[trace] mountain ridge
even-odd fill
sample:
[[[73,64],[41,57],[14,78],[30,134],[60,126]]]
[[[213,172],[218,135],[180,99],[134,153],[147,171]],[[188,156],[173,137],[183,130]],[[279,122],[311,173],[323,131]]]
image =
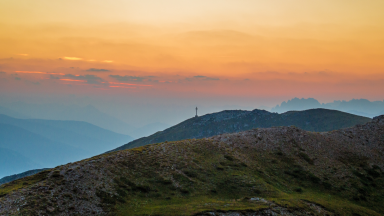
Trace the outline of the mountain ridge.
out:
[[[357,124],[364,124],[372,119],[334,110],[322,109],[314,109],[302,111],[291,111],[281,114],[273,113],[263,110],[256,109],[252,111],[232,110],[227,110],[216,113],[209,114],[199,117],[193,117],[182,122],[163,131],[158,132],[150,136],[137,139],[111,151],[113,151],[142,146],[147,144],[168,141],[175,141],[184,139],[208,137],[220,134],[238,132],[248,130],[255,128],[265,128],[275,126],[286,126],[295,125],[301,129],[320,132],[333,130],[353,126]]]

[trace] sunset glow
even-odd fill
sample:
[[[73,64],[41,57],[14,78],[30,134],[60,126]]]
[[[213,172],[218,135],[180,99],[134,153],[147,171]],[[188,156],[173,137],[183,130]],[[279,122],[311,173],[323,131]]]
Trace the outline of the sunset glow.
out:
[[[382,100],[384,89],[384,15],[380,9],[384,8],[384,2],[380,0],[365,1],[327,0],[320,1],[290,0],[274,0],[184,1],[168,0],[152,1],[148,0],[138,1],[69,1],[28,0],[16,1],[5,0],[0,3],[0,44],[2,48],[0,55],[0,70],[4,81],[13,84],[0,86],[2,92],[12,92],[15,87],[26,92],[35,87],[18,80],[22,79],[42,83],[38,88],[48,90],[61,84],[47,85],[56,80],[86,83],[90,88],[87,94],[100,88],[122,86],[138,86],[133,94],[153,96],[148,87],[158,94],[191,97],[206,96],[213,97],[230,95],[234,97],[268,98],[317,97],[327,101],[338,99],[366,98],[373,100]],[[70,90],[63,86],[62,93]],[[131,89],[118,87],[124,92]],[[70,76],[83,76],[76,80]],[[19,78],[12,78],[16,72]]]

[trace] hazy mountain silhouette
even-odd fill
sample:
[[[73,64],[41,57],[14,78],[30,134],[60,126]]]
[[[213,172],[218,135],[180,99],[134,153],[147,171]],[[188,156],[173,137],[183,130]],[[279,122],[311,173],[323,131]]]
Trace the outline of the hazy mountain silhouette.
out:
[[[119,134],[109,131],[86,122],[76,121],[45,120],[35,119],[16,119],[4,115],[0,115],[0,123],[12,125],[19,127],[54,141],[58,141],[67,145],[83,149],[90,153],[90,156],[101,153],[111,148],[111,146],[116,146],[128,139],[134,139],[127,135]]]
[[[6,115],[14,118],[19,118],[23,119],[30,118],[26,115],[24,115],[18,112],[12,110],[8,108],[0,106],[0,114]]]
[[[330,109],[337,110],[367,117],[371,118],[380,115],[384,113],[384,101],[374,101],[372,102],[368,100],[364,99],[355,99],[348,101],[336,101],[329,103],[319,103],[316,99],[312,98],[306,98],[308,99],[300,98],[294,98],[286,102],[285,101],[270,110],[273,112],[281,113],[293,110],[297,110],[297,111],[309,109],[320,108]]]
[[[31,159],[34,163],[42,165],[44,167],[35,167],[33,168],[53,167],[62,164],[82,159],[90,153],[82,149],[67,145],[61,142],[49,139],[39,135],[26,130],[22,128],[7,124],[0,124],[0,148],[5,148],[16,152],[24,157]],[[7,175],[14,174],[21,171],[9,173],[0,173],[1,176]],[[21,158],[22,161],[25,158]]]
[[[63,120],[84,121],[95,125],[108,130],[123,134],[130,135],[130,132],[137,128],[124,122],[99,110],[91,105],[84,106],[72,105],[65,105],[56,103],[46,104],[33,104],[20,102],[16,102],[8,105],[8,109],[21,114],[30,118],[38,119],[57,120]]]
[[[63,105],[55,103],[49,104],[29,104],[21,102],[18,102],[8,105],[12,108],[0,107],[0,114],[4,114],[12,117],[26,119],[32,119],[61,120],[82,121],[87,122],[105,129],[118,133],[128,135],[134,138],[138,138],[150,135],[158,131],[163,130],[171,125],[157,122],[148,124],[141,127],[134,126],[129,124],[103,112],[102,112],[92,105],[83,106],[85,107],[74,105]]]
[[[126,142],[126,139],[134,139],[127,135],[118,134],[101,128],[86,122],[74,121],[41,120],[37,119],[18,119],[3,115],[0,115],[0,147],[13,151],[17,153],[39,165],[38,167],[35,166],[5,174],[0,172],[0,176],[5,175],[13,174],[33,168],[53,167],[57,165],[93,156],[104,152],[113,148],[117,147]],[[20,157],[21,161],[25,159]]]
[[[115,132],[128,135],[134,137],[132,132],[137,128],[133,126],[118,119],[100,111],[92,105],[86,105],[88,106],[77,108],[72,108],[70,107],[57,114],[57,117],[52,119],[65,120],[69,120],[84,121]]]
[[[321,105],[316,99],[312,98],[304,99],[294,98],[290,100],[282,102],[280,106],[278,105],[270,110],[272,111],[281,113],[293,110],[299,111],[304,110],[318,108],[322,107],[321,106]]]
[[[31,170],[43,166],[24,156],[15,151],[10,150],[5,148],[0,148],[0,178],[3,176],[9,175],[26,171],[27,170]],[[0,184],[4,183],[6,182],[0,182]]]

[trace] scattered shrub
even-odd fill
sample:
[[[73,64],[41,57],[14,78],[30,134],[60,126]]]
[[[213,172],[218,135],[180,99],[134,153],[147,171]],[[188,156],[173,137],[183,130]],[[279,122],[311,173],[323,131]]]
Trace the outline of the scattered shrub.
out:
[[[216,169],[221,171],[224,170],[224,167],[220,166],[217,166]]]
[[[282,151],[278,151],[277,153],[276,151],[276,155],[281,156],[283,156],[284,155]]]
[[[371,169],[366,169],[367,174],[373,177],[373,178],[377,178],[381,176],[381,174],[373,168]]]
[[[151,191],[151,190],[150,186],[146,185],[139,185],[137,186],[136,186],[135,190],[138,191],[142,191],[140,192],[147,193]]]
[[[160,179],[159,182],[164,185],[168,185],[172,184],[172,181],[169,179]]]
[[[302,152],[301,152],[297,155],[308,163],[312,165],[314,164],[314,162],[306,153]]]
[[[59,170],[55,170],[52,174],[51,177],[53,178],[57,178],[61,177],[60,171]]]
[[[197,172],[193,170],[187,170],[183,172],[185,173],[184,174],[188,176],[188,177],[195,178],[198,176]]]
[[[230,161],[234,161],[234,158],[232,156],[228,155],[224,155],[224,159],[225,158]]]
[[[327,182],[323,182],[322,184],[324,187],[325,188],[329,190],[332,189],[332,185],[331,184]]]
[[[300,187],[298,187],[294,189],[295,192],[302,193],[303,191],[304,190]]]
[[[248,167],[248,165],[242,162],[239,164],[243,167]]]
[[[186,188],[181,188],[180,191],[182,194],[189,194],[190,193],[189,190],[185,189]]]

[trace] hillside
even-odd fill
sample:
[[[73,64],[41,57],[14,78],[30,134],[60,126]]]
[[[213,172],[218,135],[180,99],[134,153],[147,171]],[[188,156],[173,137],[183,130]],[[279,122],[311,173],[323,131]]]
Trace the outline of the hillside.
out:
[[[0,179],[0,185],[3,184],[16,180],[22,178],[30,176],[45,170],[48,170],[46,169],[37,169],[35,170],[31,170],[18,174],[16,174],[9,176],[4,177]]]
[[[344,128],[351,127],[357,124],[363,124],[370,121],[371,119],[342,112],[333,110],[321,109],[314,109],[302,111],[292,111],[281,114],[271,113],[267,111],[254,109],[256,110],[250,111],[232,110],[209,114],[199,117],[189,119],[165,130],[143,138],[132,141],[127,144],[120,147],[114,150],[122,150],[146,145],[151,143],[155,143],[167,141],[174,141],[186,139],[208,137],[225,133],[232,133],[249,130],[256,128],[266,128],[276,126],[289,126],[293,125],[304,130],[319,132],[329,131]]]
[[[384,116],[380,116],[363,125],[322,133],[305,131],[293,126],[287,127],[260,128],[242,132],[215,136],[208,138],[159,143],[142,147],[101,155],[85,160],[61,166],[0,186],[0,215],[232,215],[384,215],[384,156]]]
[[[6,154],[5,151],[11,151],[13,156],[7,155],[0,158],[2,166],[0,168],[0,177],[22,172],[32,169],[51,167],[79,160],[93,156],[119,146],[127,140],[132,138],[126,135],[118,134],[85,122],[73,121],[44,120],[34,119],[18,119],[0,114],[0,148],[5,149],[0,155]]]

